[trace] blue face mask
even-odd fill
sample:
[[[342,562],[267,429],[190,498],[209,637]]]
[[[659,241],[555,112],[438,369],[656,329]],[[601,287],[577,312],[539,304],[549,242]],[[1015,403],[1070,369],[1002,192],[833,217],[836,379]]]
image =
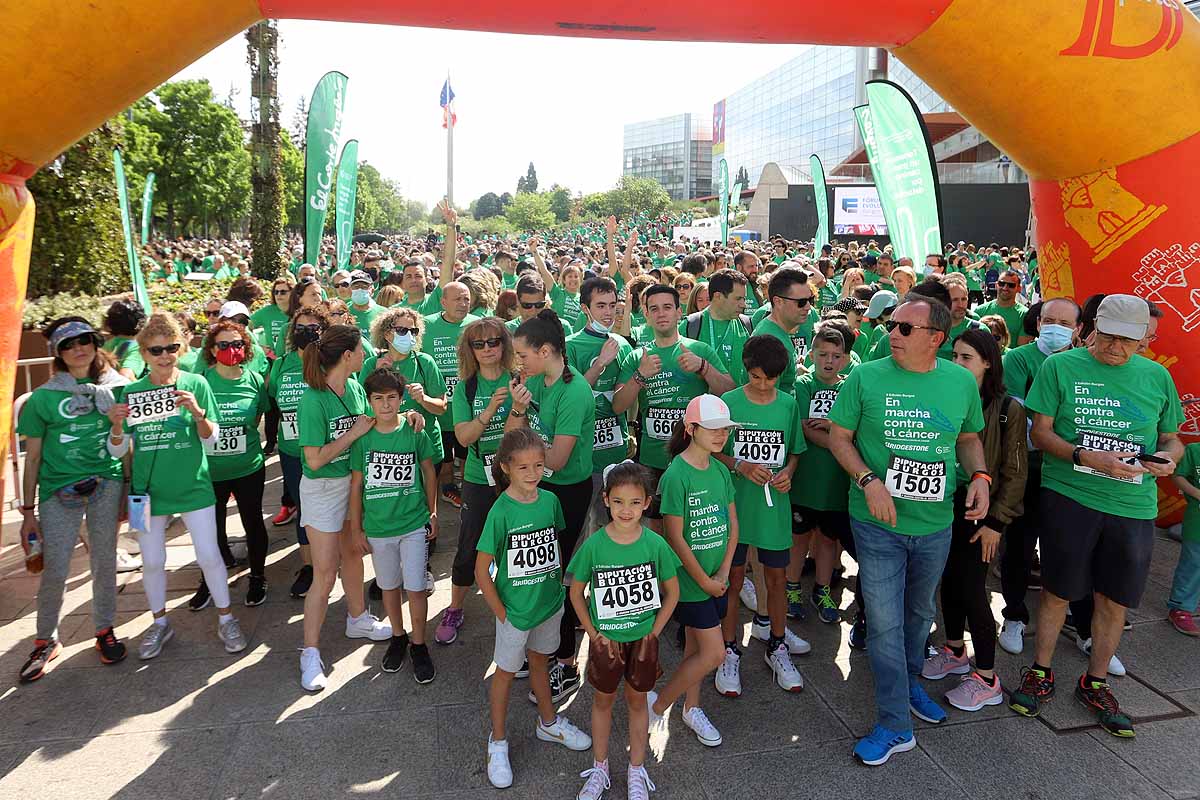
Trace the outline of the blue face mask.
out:
[[[415,345],[415,337],[410,333],[401,334],[393,333],[391,339],[392,347],[400,353],[407,354],[411,352]]]
[[[606,335],[611,333],[613,326],[606,326],[598,320],[594,319],[590,323],[591,329],[597,333]]]
[[[370,291],[367,289],[352,289],[351,296],[352,302],[356,305],[367,305],[370,301]]]
[[[1039,332],[1039,340],[1043,347],[1053,353],[1064,349],[1071,345],[1074,334],[1073,328],[1055,324],[1043,324]]]

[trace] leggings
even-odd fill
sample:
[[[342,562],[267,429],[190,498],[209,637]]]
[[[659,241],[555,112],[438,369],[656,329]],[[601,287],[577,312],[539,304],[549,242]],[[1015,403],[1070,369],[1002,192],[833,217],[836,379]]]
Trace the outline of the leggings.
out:
[[[475,584],[474,574],[478,544],[487,516],[497,498],[495,487],[469,482],[464,480],[462,489],[463,505],[460,516],[459,538],[451,572],[452,584],[461,588],[468,588]]]
[[[245,530],[250,571],[252,576],[260,577],[264,575],[265,563],[268,547],[268,538],[262,516],[262,507],[265,478],[265,466],[252,474],[237,478],[212,482],[217,504],[215,508],[217,541],[221,553],[227,565],[234,562],[228,543],[226,528],[226,513],[228,501],[231,495],[237,503],[239,515]]]
[[[947,640],[959,640],[963,639],[965,625],[970,625],[977,669],[993,670],[995,657],[995,621],[989,603],[985,584],[989,565],[982,560],[982,543],[978,541],[972,544],[970,540],[979,529],[975,523],[962,519],[965,512],[965,491],[955,494],[955,512],[950,550],[942,578],[941,596]]]
[[[1042,460],[1040,451],[1029,452],[1028,473],[1023,502],[1023,515],[1010,524],[1003,538],[1003,553],[1001,559],[1001,585],[1005,604],[1002,615],[1005,620],[1019,621],[1029,625],[1030,614],[1025,600],[1036,546],[1038,541],[1041,522],[1041,488]]]
[[[230,604],[227,569],[217,543],[216,524],[214,505],[180,514],[191,536],[197,560],[217,608],[227,608]],[[166,531],[169,515],[150,517],[150,533],[138,533],[143,565],[143,586],[152,612],[159,613],[165,611],[167,584],[165,569],[166,563]]]
[[[575,484],[560,485],[543,482],[541,486],[552,493],[559,499],[564,515],[566,526],[560,537],[560,555],[562,559],[564,578],[566,577],[566,566],[570,561],[581,533],[591,500],[592,486],[591,475]],[[576,628],[578,620],[568,595],[564,602],[564,613],[560,622],[560,643],[556,655],[559,659],[567,660],[576,657]]]

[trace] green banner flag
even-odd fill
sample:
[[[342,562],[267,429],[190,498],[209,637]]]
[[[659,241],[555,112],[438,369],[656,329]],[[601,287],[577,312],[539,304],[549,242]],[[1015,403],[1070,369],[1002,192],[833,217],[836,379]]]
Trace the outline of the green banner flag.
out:
[[[737,211],[740,206],[740,200],[743,187],[743,183],[739,182],[734,184],[729,193],[729,202],[730,212],[733,218],[732,226],[736,227],[736,217]]]
[[[811,154],[810,159],[810,166],[818,223],[814,238],[814,257],[819,258],[821,255],[822,247],[828,244],[830,239],[830,232],[828,216],[828,200],[825,177],[822,162],[816,154]]]
[[[149,241],[155,179],[155,173],[149,172],[146,178],[142,204],[142,213],[141,240],[143,244]]]
[[[147,314],[151,313],[151,305],[145,285],[144,277],[141,270],[137,247],[133,239],[133,233],[127,186],[122,156],[119,149],[113,149],[113,156],[115,176],[128,264],[131,274],[131,282],[136,301],[143,307]]]
[[[896,210],[890,197],[885,197],[883,190],[878,184],[879,181],[877,167],[879,156],[871,116],[871,109],[866,104],[853,109],[857,124],[864,143],[864,148],[874,175],[877,192],[887,228],[887,233],[891,239],[894,253],[898,258],[901,254],[900,245],[893,232],[899,229],[896,218]]]
[[[722,245],[727,244],[728,240],[729,184],[729,175],[727,161],[723,157],[719,163],[718,183],[716,189],[720,204],[720,217],[721,239]]]
[[[879,195],[884,208],[894,252],[897,256],[910,256],[916,264],[923,264],[926,255],[942,252],[940,191],[932,149],[923,119],[914,101],[901,87],[888,81],[867,81],[866,90],[870,112],[868,122],[864,127],[864,141],[871,140],[867,150]]]
[[[343,147],[337,170],[335,216],[337,268],[344,269],[348,268],[350,252],[354,230],[358,166],[357,162],[358,140],[350,139]]]
[[[346,75],[336,71],[325,74],[318,82],[309,105],[305,144],[305,262],[318,266],[321,242],[330,194],[334,187],[338,150],[340,142],[346,91],[348,80]]]

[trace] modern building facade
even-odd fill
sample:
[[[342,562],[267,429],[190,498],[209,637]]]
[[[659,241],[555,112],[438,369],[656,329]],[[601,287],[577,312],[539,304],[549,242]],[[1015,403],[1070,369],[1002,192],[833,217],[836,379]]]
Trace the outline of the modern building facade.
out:
[[[658,119],[624,125],[623,174],[654,179],[662,185],[674,200],[693,199],[711,194],[713,169],[712,134],[707,113],[685,113]]]

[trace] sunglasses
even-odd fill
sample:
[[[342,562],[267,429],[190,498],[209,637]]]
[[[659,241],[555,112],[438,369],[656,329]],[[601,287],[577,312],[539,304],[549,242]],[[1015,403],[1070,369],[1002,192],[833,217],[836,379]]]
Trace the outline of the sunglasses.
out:
[[[495,337],[478,340],[472,340],[470,344],[473,350],[481,351],[485,349],[501,347],[503,340],[501,337]]]
[[[409,334],[416,336],[419,332],[419,328],[415,327],[408,327],[400,325],[394,325],[391,329],[395,332],[402,335]]]
[[[694,284],[683,283],[675,287],[679,290],[684,291],[689,291],[694,289]]]
[[[58,346],[59,351],[71,349],[78,347],[94,344],[95,340],[91,334],[85,334],[67,339],[61,342]]]
[[[273,292],[275,296],[286,296],[291,293],[291,289],[277,289]]]
[[[245,345],[242,340],[231,340],[227,341],[219,341],[214,343],[219,351],[225,351],[230,349],[239,350],[244,350]]]
[[[546,301],[542,300],[544,301],[530,302],[521,301],[520,304],[523,308],[528,310],[535,309],[540,309],[546,307]]]
[[[219,317],[220,311],[219,309],[215,310],[206,310],[205,314],[207,318],[211,319]]]
[[[885,324],[886,329],[889,333],[898,328],[902,336],[906,337],[910,336],[915,329],[934,331],[939,330],[929,326],[916,325],[906,322],[900,322],[893,320],[888,320]]]
[[[321,330],[321,324],[297,324],[294,329],[296,333],[302,332],[319,334]]]
[[[151,346],[146,349],[153,356],[160,356],[165,353],[176,354],[181,348],[181,343],[174,343],[163,346]]]
[[[1015,288],[1019,287],[1019,283],[1006,281],[997,282],[999,286],[1009,288]]]
[[[800,298],[796,298],[780,295],[776,295],[771,297],[774,299],[782,299],[791,301],[797,304],[797,308],[804,308],[812,301],[812,297]]]
[[[351,285],[349,281],[342,281],[334,284],[335,288],[349,288]]]

